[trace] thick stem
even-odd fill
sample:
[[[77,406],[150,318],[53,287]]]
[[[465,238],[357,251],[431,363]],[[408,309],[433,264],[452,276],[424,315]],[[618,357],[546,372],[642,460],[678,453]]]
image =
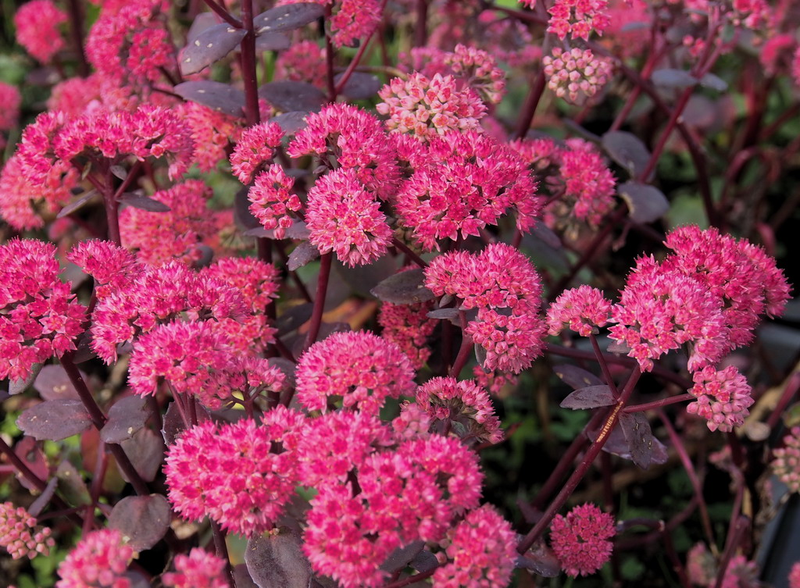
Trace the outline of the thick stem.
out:
[[[241,61],[245,95],[245,114],[248,127],[258,124],[260,120],[258,97],[257,66],[255,48],[256,37],[254,29],[253,14],[253,0],[242,0],[241,6],[242,10],[243,26],[247,32],[241,43]]]
[[[428,268],[428,263],[412,250],[404,243],[393,236],[392,244],[394,247],[400,250],[404,253],[421,268]]]
[[[536,75],[531,85],[531,89],[521,111],[516,127],[514,138],[521,139],[525,137],[531,125],[537,108],[546,86],[546,80],[543,67]]]
[[[316,293],[309,329],[304,347],[306,349],[315,343],[319,333],[322,321],[331,269],[332,265],[333,253],[331,252],[322,255],[321,260]]]
[[[521,542],[518,547],[518,552],[524,554],[542,535],[548,527],[554,517],[567,501],[585,475],[609,438],[622,410],[633,391],[642,373],[637,366],[631,374],[621,394],[617,403],[601,429],[598,436],[578,466],[562,489],[546,510],[542,517]]]
[[[90,69],[84,49],[84,32],[83,30],[84,16],[80,0],[68,0],[68,7],[70,26],[70,30],[78,60],[78,70],[81,77],[87,77],[90,73]]]
[[[427,43],[428,13],[428,0],[417,0],[416,5],[417,20],[414,35],[414,47],[424,47]]]
[[[236,588],[236,583],[233,568],[230,562],[225,536],[220,526],[217,522],[212,520],[211,525],[213,534],[213,538],[217,556],[225,560],[227,573],[232,588]]]
[[[607,363],[594,334],[591,332],[589,337],[594,351],[602,372],[607,384],[615,398],[618,397],[618,391]]]
[[[215,13],[227,23],[238,29],[244,28],[244,24],[232,15],[222,6],[213,0],[204,0],[205,4]]]
[[[453,378],[457,378],[469,359],[473,346],[473,342],[471,336],[466,333],[467,323],[466,315],[464,311],[459,311],[459,315],[462,333],[462,342],[457,356],[452,367],[451,367],[449,375]]]
[[[625,414],[626,413],[644,412],[650,410],[660,409],[666,406],[691,400],[696,397],[689,393],[685,393],[680,395],[661,399],[656,401],[635,405],[629,406],[624,409]]]

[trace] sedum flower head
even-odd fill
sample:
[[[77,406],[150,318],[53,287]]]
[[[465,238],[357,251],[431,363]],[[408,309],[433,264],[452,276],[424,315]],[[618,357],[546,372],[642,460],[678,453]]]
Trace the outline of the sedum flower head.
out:
[[[475,441],[497,443],[503,441],[503,433],[500,427],[500,422],[494,412],[488,393],[474,382],[468,380],[460,381],[450,377],[436,377],[417,388],[416,403],[429,414],[437,433],[440,429],[452,431],[464,441]]]
[[[309,240],[323,254],[333,251],[340,261],[350,266],[369,264],[384,255],[391,241],[392,233],[377,198],[361,184],[356,170],[352,168],[342,168],[330,172],[319,178],[308,194],[306,221],[310,234]]]
[[[197,520],[207,516],[230,532],[250,537],[271,529],[293,494],[298,481],[298,462],[297,447],[304,422],[303,415],[280,406],[265,414],[260,425],[248,418],[231,424],[219,424],[207,421],[188,430],[170,447],[164,469],[169,490],[168,496],[175,510],[188,520]]]
[[[41,554],[47,556],[51,548],[56,544],[51,536],[52,532],[49,527],[38,526],[35,518],[23,507],[17,507],[11,502],[0,503],[0,546],[6,549],[13,559],[25,557],[32,559]]]
[[[771,464],[773,470],[776,476],[785,484],[786,484],[791,492],[800,493],[800,427],[793,427],[788,435],[783,438],[783,442],[784,446],[773,451],[774,458]]]
[[[689,392],[698,399],[687,406],[687,412],[700,416],[707,419],[708,428],[712,431],[719,430],[723,432],[730,432],[735,427],[741,426],[749,413],[749,408],[754,402],[751,393],[751,389],[743,375],[739,373],[735,366],[729,366],[719,371],[713,366],[707,366],[693,374],[695,385]]]
[[[565,572],[572,577],[594,574],[609,560],[612,550],[612,544],[610,540],[615,534],[614,520],[612,515],[601,511],[597,506],[589,503],[576,507],[565,517],[557,514],[551,525],[551,545]]]
[[[611,303],[605,298],[600,290],[583,284],[581,287],[565,290],[547,310],[547,320],[550,335],[558,335],[564,328],[568,328],[586,338],[598,328],[607,325],[611,309]]]
[[[226,561],[200,548],[193,548],[188,556],[181,554],[176,556],[174,562],[176,571],[163,574],[162,579],[165,586],[173,588],[228,588],[229,584],[226,575]]]
[[[610,19],[606,11],[608,4],[607,0],[557,0],[548,11],[551,16],[548,25],[547,32],[554,33],[562,40],[569,34],[587,41],[593,31],[602,36],[603,32],[610,24]]]
[[[0,378],[25,379],[31,374],[34,364],[43,362],[53,356],[60,357],[66,352],[75,349],[74,339],[84,331],[82,324],[85,317],[85,308],[75,300],[69,283],[60,282],[58,275],[60,268],[55,256],[56,250],[55,245],[32,239],[14,239],[0,246]]]
[[[120,531],[113,529],[105,529],[87,533],[59,566],[57,572],[60,579],[56,584],[56,588],[93,588],[97,587],[120,588],[129,588],[133,585],[125,576],[128,564],[134,556],[134,550],[125,541]]]
[[[309,410],[325,412],[334,397],[341,397],[344,408],[377,415],[387,397],[397,398],[402,395],[412,395],[415,389],[414,379],[415,373],[408,358],[397,346],[372,333],[360,331],[356,332],[335,333],[311,346],[299,359],[296,374],[297,383],[296,388],[297,400]]]
[[[216,169],[220,161],[227,159],[226,149],[230,141],[237,141],[242,131],[236,118],[230,115],[216,111],[211,108],[195,102],[188,101],[177,105],[176,110],[189,127],[195,148],[194,155],[194,160],[201,172],[209,172]]]
[[[0,113],[0,131],[8,130],[17,125],[20,113],[21,95],[17,87],[0,81],[0,102],[5,106]],[[4,139],[0,138],[0,147],[4,147]]]
[[[67,21],[67,15],[54,4],[53,0],[32,0],[19,7],[14,16],[14,23],[17,33],[17,40],[25,49],[28,53],[43,64],[48,64],[56,53],[65,48],[66,44],[58,28]]]
[[[78,266],[94,279],[94,291],[99,299],[117,291],[127,289],[142,272],[143,268],[131,252],[108,241],[92,239],[78,243],[67,253],[67,259]]]
[[[611,61],[601,57],[596,57],[590,49],[583,49],[574,48],[568,51],[564,51],[559,47],[555,47],[550,55],[543,58],[544,72],[548,79],[548,87],[559,97],[576,104],[581,104],[595,96],[610,80],[612,72],[612,66]]]
[[[284,134],[281,128],[277,123],[267,121],[245,129],[242,133],[230,158],[233,174],[244,184],[249,184],[252,180],[254,173],[262,165],[272,160],[276,148],[280,146]]]
[[[448,532],[446,540],[442,542],[449,562],[436,570],[433,577],[436,588],[504,588],[510,583],[517,556],[516,546],[517,540],[509,522],[504,519],[492,505],[485,505],[472,511],[453,529]]]
[[[286,231],[294,223],[292,214],[302,210],[302,204],[298,196],[291,191],[294,185],[294,179],[287,175],[281,165],[273,164],[257,176],[253,185],[248,192],[248,198],[250,202],[249,210],[261,223],[265,229],[274,231],[275,239],[281,239],[285,237]]]
[[[432,302],[399,305],[386,302],[381,305],[378,317],[378,322],[382,328],[381,336],[401,348],[416,370],[424,366],[431,353],[431,349],[427,344],[428,338],[432,335],[437,322],[426,315],[433,308]]]

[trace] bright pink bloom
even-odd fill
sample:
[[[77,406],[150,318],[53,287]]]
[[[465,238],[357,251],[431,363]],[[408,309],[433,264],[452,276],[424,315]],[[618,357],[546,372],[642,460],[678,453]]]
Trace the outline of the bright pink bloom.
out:
[[[319,178],[308,194],[306,220],[310,235],[309,240],[323,254],[333,251],[340,261],[350,266],[370,264],[385,254],[393,234],[382,211],[377,197],[361,184],[356,170],[349,168],[341,168],[330,172]]]
[[[443,543],[448,560],[447,564],[438,568],[434,575],[434,585],[438,588],[503,588],[509,585],[518,555],[516,548],[517,540],[509,522],[504,519],[492,505],[485,505],[470,512],[455,528],[448,532],[447,538]]]
[[[76,244],[67,255],[67,259],[80,267],[83,271],[94,279],[94,291],[99,300],[117,291],[126,290],[143,271],[143,267],[129,251],[109,241],[89,240]]]
[[[190,265],[203,256],[200,245],[208,241],[217,234],[217,226],[215,220],[209,214],[207,203],[212,194],[211,189],[201,180],[188,180],[169,189],[156,192],[150,198],[166,205],[170,209],[165,212],[153,212],[133,207],[125,207],[119,214],[120,231],[124,247],[138,250],[137,258],[144,263],[155,265],[165,263],[174,259]]]
[[[791,492],[800,493],[800,427],[793,427],[788,435],[783,438],[783,447],[775,449],[773,453],[774,460],[770,464],[776,476],[788,487]]]
[[[431,436],[430,429],[432,420],[427,411],[422,408],[415,402],[409,402],[407,401],[402,404],[400,413],[396,418],[392,420],[391,424],[395,437],[399,440],[406,440],[423,439]]]
[[[317,418],[309,419],[298,447],[300,467],[299,474],[302,485],[312,488],[319,488],[325,485],[337,485],[345,482],[349,474],[358,470],[368,456],[393,444],[394,440],[390,429],[375,416],[361,412],[345,411],[328,412]]]
[[[516,386],[519,379],[517,375],[497,370],[487,370],[477,364],[473,369],[473,375],[477,383],[491,394],[503,398],[507,395],[507,390]]]
[[[101,89],[104,85],[102,79],[96,73],[86,78],[76,77],[66,79],[53,86],[50,96],[47,101],[47,110],[52,111],[63,111],[68,117],[76,117],[85,114],[91,109],[101,105]]]
[[[296,399],[308,409],[326,412],[330,397],[341,397],[344,408],[376,415],[387,397],[397,398],[402,395],[412,395],[416,386],[413,380],[415,374],[409,360],[397,346],[369,332],[353,332],[335,333],[311,346],[299,359],[296,374]]]
[[[608,0],[556,0],[554,4],[548,11],[551,16],[547,32],[555,33],[562,41],[569,32],[575,37],[588,41],[590,35],[593,31],[602,36],[603,32],[611,22],[606,11]]]
[[[396,210],[401,223],[413,230],[413,235],[426,250],[439,249],[438,240],[480,235],[480,229],[488,225],[496,225],[499,219],[513,209],[517,212],[517,227],[524,231],[530,228],[541,211],[541,201],[537,196],[535,183],[527,171],[524,161],[516,152],[495,140],[473,131],[463,133],[453,132],[430,139],[427,150],[410,179],[404,183],[396,198]]]
[[[69,119],[61,112],[52,113],[46,112],[38,115],[34,123],[27,126],[24,130],[14,158],[18,158],[19,172],[31,187],[45,189],[41,196],[53,195],[59,197],[50,203],[53,205],[63,205],[68,199],[69,190],[76,186],[78,181],[78,174],[69,161],[65,161],[55,154],[54,142]],[[38,190],[33,193],[39,195]]]
[[[175,588],[228,588],[229,584],[227,578],[226,561],[200,548],[193,548],[188,556],[180,554],[176,556],[174,561],[176,572],[169,572],[162,575],[162,580],[165,586]]]
[[[544,72],[548,78],[548,87],[559,97],[576,104],[582,104],[597,94],[611,79],[612,65],[610,60],[600,57],[595,57],[591,50],[574,48],[566,53],[559,46],[552,50],[551,56],[543,57]]]
[[[765,71],[771,75],[775,75],[779,73],[784,73],[791,69],[791,65],[792,55],[798,46],[797,41],[792,34],[784,33],[786,34],[778,34],[766,40],[763,45],[760,52],[759,57],[760,62]]]
[[[73,197],[69,189],[74,185],[75,176],[67,177],[63,183],[59,182],[49,185],[34,185],[29,182],[25,172],[25,167],[17,153],[8,160],[0,173],[0,216],[16,230],[21,231],[37,228],[44,226],[44,221],[39,212],[54,214]]]
[[[432,302],[398,305],[384,302],[381,306],[378,316],[378,323],[382,326],[381,337],[397,345],[410,360],[414,369],[420,369],[426,362],[431,353],[431,349],[427,345],[427,341],[434,331],[437,322],[426,315],[433,307]]]
[[[31,0],[20,7],[14,16],[14,22],[17,32],[17,41],[25,48],[27,52],[39,61],[45,64],[49,64],[55,54],[67,46],[58,27],[67,21],[67,15],[50,0]]]
[[[337,48],[345,46],[352,46],[358,41],[367,42],[369,35],[373,32],[380,21],[382,4],[379,0],[338,0],[339,7],[331,19],[332,41]]]
[[[14,127],[18,122],[20,112],[21,96],[19,91],[16,86],[0,82],[0,104],[3,104],[3,108],[0,112],[0,131],[8,130]]]
[[[320,47],[318,43],[306,40],[294,44],[284,51],[280,52],[275,61],[275,80],[305,81],[321,88],[325,88],[326,82],[325,49]]]
[[[689,392],[698,399],[687,406],[687,412],[700,416],[707,419],[708,428],[712,431],[719,430],[723,432],[730,432],[735,427],[741,426],[749,413],[749,408],[754,402],[751,393],[751,389],[743,375],[734,366],[730,366],[718,372],[714,366],[707,366],[693,374],[695,385]]]
[[[0,503],[0,546],[6,549],[13,559],[25,557],[32,559],[41,554],[48,556],[51,548],[55,546],[55,541],[51,536],[52,532],[50,528],[37,525],[36,518],[30,515],[24,507],[16,507],[12,502]]]
[[[34,364],[42,363],[53,356],[61,357],[65,352],[76,349],[74,341],[84,330],[82,324],[85,317],[85,308],[75,300],[71,290],[71,284],[61,282],[58,276],[60,268],[55,256],[56,250],[55,245],[36,240],[24,240],[14,239],[0,246],[0,378],[24,379],[29,376]]]
[[[380,90],[379,95],[383,101],[376,106],[378,113],[390,116],[386,124],[389,130],[401,133],[410,133],[422,139],[429,139],[453,130],[479,129],[479,121],[486,113],[486,108],[476,93],[468,88],[460,89],[455,77],[436,74],[430,79],[420,73],[412,73],[407,80],[394,78]]]
[[[459,381],[449,377],[435,377],[416,389],[416,403],[430,415],[435,432],[442,434],[446,431],[452,432],[466,444],[477,442],[500,443],[503,439],[503,433],[488,394],[485,390],[470,380]]]
[[[271,164],[268,169],[257,176],[253,185],[248,192],[248,198],[251,202],[249,210],[261,223],[264,228],[273,231],[276,239],[281,239],[285,237],[287,229],[292,226],[294,222],[292,213],[300,211],[303,206],[298,196],[291,192],[294,185],[294,179],[287,175],[280,164]]]
[[[716,578],[716,563],[713,556],[708,550],[705,543],[696,543],[687,554],[686,568],[687,574],[691,583],[706,587],[711,587],[715,584]]]
[[[652,257],[641,257],[637,262],[637,266],[629,276],[625,287],[621,293],[620,302],[613,308],[611,322],[617,324],[610,328],[610,338],[630,348],[628,355],[636,359],[644,372],[652,369],[654,359],[687,343],[693,343],[689,361],[689,369],[693,371],[718,362],[727,351],[727,335],[721,300],[713,295],[700,281],[659,265]]]
[[[547,311],[547,320],[550,335],[557,335],[566,327],[584,337],[588,337],[592,333],[597,331],[597,327],[602,327],[606,325],[611,311],[611,303],[605,298],[600,290],[585,285],[567,290],[560,295],[550,306]]]
[[[244,184],[249,184],[252,180],[254,172],[258,170],[260,166],[271,161],[277,147],[281,146],[281,141],[284,135],[283,131],[277,123],[267,121],[245,129],[242,133],[230,157],[233,174]]]
[[[614,517],[610,514],[601,512],[597,506],[588,503],[575,508],[565,517],[557,514],[551,524],[551,545],[565,572],[572,577],[594,574],[610,559],[613,544],[610,540],[615,534]]]
[[[237,141],[242,131],[238,121],[235,117],[219,112],[195,102],[188,101],[177,105],[176,110],[189,127],[195,148],[194,155],[194,161],[202,172],[208,172],[216,169],[220,161],[226,160],[226,149],[230,141]]]
[[[306,127],[298,131],[287,147],[287,153],[294,158],[310,155],[318,156],[322,165],[328,168],[338,167],[354,170],[363,185],[384,200],[394,195],[399,179],[399,171],[392,142],[388,140],[382,124],[374,115],[352,105],[336,103],[324,106],[320,112],[309,114],[306,118]]]
[[[509,146],[520,154],[528,166],[535,172],[542,172],[552,165],[560,161],[560,147],[553,139],[547,138],[538,138],[536,139],[518,139],[509,143]]]
[[[129,563],[134,555],[134,550],[124,542],[121,532],[115,529],[104,529],[87,533],[59,566],[57,572],[61,579],[56,584],[56,588],[97,587],[122,588],[130,588],[132,584],[125,574]]]
[[[800,588],[800,562],[796,562],[792,567],[788,578],[789,584],[789,588]]]
[[[294,489],[298,482],[297,471],[298,465],[297,448],[304,422],[303,414],[280,406],[265,414],[260,425],[247,418],[231,424],[219,424],[207,421],[184,432],[169,449],[164,470],[169,491],[168,496],[176,511],[189,521],[208,516],[230,532],[251,537],[271,529],[294,493]]]

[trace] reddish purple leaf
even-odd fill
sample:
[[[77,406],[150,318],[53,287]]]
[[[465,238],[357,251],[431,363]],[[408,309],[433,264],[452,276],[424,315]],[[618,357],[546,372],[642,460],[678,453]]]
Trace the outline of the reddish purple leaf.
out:
[[[653,71],[651,75],[651,80],[653,84],[659,87],[673,89],[682,89],[694,86],[698,84],[699,80],[690,73],[689,71],[671,68],[664,68]]]
[[[189,29],[187,33],[187,45],[192,43],[204,31],[220,23],[220,19],[213,13],[209,12],[202,12],[196,16],[196,17]]]
[[[411,561],[415,559],[418,555],[425,548],[425,541],[418,540],[396,549],[389,555],[384,563],[379,568],[391,574],[402,570],[409,565]]]
[[[294,3],[273,8],[258,15],[254,18],[254,25],[258,34],[269,32],[287,31],[296,29],[311,23],[324,15],[324,9],[320,4],[314,3]]]
[[[253,581],[245,564],[238,564],[233,569],[233,573],[237,588],[258,588],[256,584]]]
[[[10,395],[20,394],[26,391],[33,383],[36,379],[43,366],[41,363],[35,363],[31,368],[31,372],[26,378],[17,380],[9,380],[9,384],[8,391]]]
[[[303,111],[317,112],[327,100],[326,95],[318,88],[307,82],[295,81],[276,81],[262,85],[258,90],[258,95],[279,110],[284,112]]]
[[[257,51],[280,51],[289,48],[291,44],[290,38],[280,32],[265,32],[265,33],[258,35],[255,42]]]
[[[279,586],[283,588],[307,588],[311,577],[311,571],[310,564],[302,553],[300,537],[291,531],[275,535],[258,535],[249,540],[245,554],[245,562],[253,580],[260,588],[271,588]]]
[[[313,307],[313,303],[304,303],[290,308],[278,317],[276,321],[277,335],[282,336],[287,334],[297,329],[311,318]]]
[[[33,386],[44,400],[52,400],[69,399],[78,400],[79,396],[72,383],[61,365],[45,365],[34,382]],[[86,375],[81,372],[81,374],[86,380]]]
[[[352,100],[369,99],[376,95],[383,85],[383,84],[375,75],[363,72],[353,72],[344,86],[341,92],[342,95]],[[343,73],[338,75],[333,79],[337,85]]]
[[[55,441],[64,439],[82,432],[91,426],[91,419],[81,400],[67,399],[45,401],[24,411],[17,420],[17,425],[24,433],[38,440],[51,440]]]
[[[163,418],[162,436],[163,440],[166,445],[172,445],[186,428],[186,426],[177,407],[175,402],[171,402]],[[206,421],[210,418],[206,409],[198,405],[197,408],[197,416],[200,423]]]
[[[286,135],[293,135],[307,126],[305,118],[309,113],[306,111],[293,111],[291,112],[285,112],[271,118],[270,121],[278,124]]]
[[[653,460],[654,445],[655,439],[652,434],[650,425],[643,413],[623,413],[620,414],[620,427],[628,446],[632,461],[641,468],[648,469]]]
[[[107,422],[100,432],[101,439],[106,443],[119,443],[130,438],[139,430],[143,428],[150,414],[147,409],[145,397],[134,395],[123,398],[115,403],[109,410]]]
[[[621,426],[615,426],[612,430],[606,442],[603,447],[603,451],[628,460],[633,460],[630,446],[626,439]],[[666,463],[668,456],[666,447],[654,437],[652,437],[652,450],[651,459],[652,463],[661,464]],[[588,431],[587,435],[590,440],[596,441],[599,430]]]
[[[49,503],[53,496],[58,485],[58,478],[54,477],[49,480],[45,489],[41,494],[27,509],[31,516],[38,517]]]
[[[210,27],[202,32],[183,49],[180,58],[180,67],[182,75],[190,75],[198,72],[226,56],[239,45],[247,32],[243,29],[238,29],[227,23],[221,23]]]
[[[645,144],[637,137],[631,133],[620,131],[612,131],[603,135],[602,140],[602,147],[611,158],[617,163],[626,169],[632,177],[639,177],[646,168],[648,164],[651,155]]]
[[[174,92],[186,100],[192,101],[207,106],[213,110],[234,116],[243,116],[245,97],[243,91],[224,83],[209,81],[192,81],[179,84],[174,87]]]
[[[636,182],[626,182],[618,187],[618,193],[625,201],[628,207],[630,218],[635,222],[644,224],[651,223],[659,219],[669,211],[669,202],[661,191],[654,187]]]
[[[568,395],[559,405],[563,408],[567,408],[575,410],[580,409],[590,409],[600,407],[613,405],[616,401],[608,385],[595,385],[576,390]]]
[[[309,241],[303,241],[292,251],[288,258],[287,267],[290,271],[295,271],[321,256],[319,250]]]
[[[55,217],[59,219],[70,215],[80,209],[95,197],[98,193],[95,189],[87,192],[83,195],[67,204]]]
[[[539,541],[524,554],[516,559],[516,568],[524,568],[538,575],[545,577],[557,577],[561,572],[561,566],[558,559],[553,551],[543,541]]]
[[[381,301],[396,304],[413,304],[435,299],[433,292],[424,286],[425,277],[423,268],[417,268],[395,274],[385,279],[373,288],[369,292]]]
[[[58,486],[61,496],[70,504],[76,506],[80,505],[91,504],[91,496],[88,488],[77,468],[69,461],[65,459],[59,464],[55,475],[58,480]]]
[[[118,201],[132,207],[150,212],[166,212],[170,211],[170,207],[163,203],[145,195],[134,192],[129,192],[121,195],[118,199]]]
[[[130,438],[124,441],[120,444],[136,470],[144,481],[149,482],[154,480],[159,471],[164,454],[164,444],[161,438],[149,429],[141,429]],[[120,471],[124,476],[124,472]]]
[[[605,384],[599,378],[590,372],[576,366],[569,364],[559,364],[553,368],[556,375],[572,388],[576,390],[592,386],[599,386]]]
[[[171,510],[170,505],[166,498],[159,494],[152,494],[148,496],[131,496],[123,498],[114,507],[109,517],[109,527],[120,531],[124,536],[128,538],[128,542],[135,551],[143,551],[151,548],[163,538],[169,528],[171,517]]]
[[[47,462],[38,442],[31,437],[26,436],[14,445],[14,451],[15,453],[37,477],[43,480],[49,479],[50,471]],[[19,476],[19,481],[26,489],[39,491],[36,487],[23,476]]]

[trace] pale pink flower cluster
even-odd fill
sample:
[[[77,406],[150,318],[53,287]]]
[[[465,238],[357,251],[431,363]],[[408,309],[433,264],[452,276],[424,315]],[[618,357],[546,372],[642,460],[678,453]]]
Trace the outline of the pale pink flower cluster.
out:
[[[723,432],[729,432],[744,423],[744,419],[749,413],[749,408],[754,402],[751,393],[751,389],[743,375],[739,373],[736,367],[729,366],[719,371],[713,366],[708,366],[693,373],[694,386],[688,391],[698,399],[687,406],[687,412],[706,418],[708,427],[712,431],[719,430]]]
[[[44,221],[40,213],[54,214],[65,204],[73,197],[69,189],[75,185],[76,174],[73,174],[62,182],[58,180],[46,185],[32,185],[27,179],[22,161],[17,155],[13,155],[5,164],[0,172],[0,215],[5,222],[18,231],[23,231],[44,226]]]
[[[199,180],[187,180],[168,189],[155,192],[150,198],[169,207],[167,212],[153,212],[133,207],[127,207],[120,211],[119,217],[120,231],[123,245],[128,248],[138,250],[137,257],[143,263],[158,265],[173,260],[177,260],[190,265],[203,255],[198,246],[207,242],[217,234],[217,224],[207,207],[207,202],[211,195],[211,188]]]
[[[708,550],[705,544],[701,542],[696,544],[687,552],[686,565],[687,574],[692,584],[702,586],[713,586],[716,580],[716,563],[713,556]]]
[[[68,351],[76,349],[74,341],[83,331],[82,323],[85,317],[85,307],[78,303],[71,291],[71,284],[61,282],[58,276],[60,268],[55,256],[56,248],[53,244],[31,239],[13,239],[0,246],[0,379],[23,380],[31,374],[34,364],[44,362],[53,356],[61,357]]]
[[[59,27],[67,21],[67,15],[50,0],[32,0],[22,5],[16,12],[13,19],[17,34],[17,40],[32,57],[45,64],[49,64],[54,55],[64,48],[66,44],[60,31]]]
[[[484,50],[466,46],[462,44],[457,44],[453,52],[445,53],[443,61],[449,68],[454,76],[465,80],[468,85],[472,88],[486,101],[497,105],[505,94],[505,72],[498,66],[495,58]]]
[[[0,104],[3,104],[3,108],[0,112],[0,131],[5,131],[14,127],[18,122],[20,111],[21,99],[21,95],[16,86],[0,82]],[[5,147],[5,140],[0,136],[0,148]]]
[[[414,172],[402,186],[396,197],[395,209],[401,224],[412,229],[414,237],[426,251],[439,249],[439,240],[447,238],[455,241],[458,237],[477,236],[486,225],[494,225],[512,209],[517,213],[517,227],[524,232],[530,229],[541,210],[542,202],[536,191],[537,186],[528,172],[523,159],[511,148],[491,138],[473,131],[461,132],[451,131],[439,137],[431,137],[427,145],[409,139],[397,142],[400,157],[409,159]]]
[[[437,296],[448,295],[458,297],[464,310],[477,309],[477,315],[468,323],[465,333],[485,350],[486,355],[482,362],[484,368],[519,373],[528,368],[541,353],[547,323],[540,316],[542,286],[538,275],[528,258],[514,247],[500,243],[489,245],[482,253],[475,255],[465,252],[446,253],[434,259],[426,270],[426,284]]]
[[[612,72],[612,62],[602,57],[596,57],[590,49],[584,49],[574,48],[568,51],[564,51],[559,47],[555,47],[550,55],[543,58],[544,72],[548,79],[548,87],[559,97],[576,104],[582,104],[596,95],[608,82],[611,78]]]
[[[228,588],[229,584],[226,575],[226,561],[200,548],[193,548],[188,555],[179,554],[175,557],[174,562],[176,572],[168,572],[162,575],[162,580],[165,586],[173,588]]]
[[[610,24],[610,20],[606,10],[608,4],[607,0],[557,0],[548,11],[551,16],[548,25],[547,32],[554,33],[562,40],[568,35],[588,41],[589,37],[593,31],[602,36],[603,32]]]
[[[41,554],[47,556],[51,548],[55,546],[55,541],[51,536],[52,532],[50,528],[37,525],[36,518],[30,515],[25,508],[16,506],[10,502],[0,503],[0,546],[6,549],[13,559],[25,557],[32,559]]]
[[[50,96],[47,101],[47,109],[52,112],[62,111],[69,117],[76,117],[86,113],[90,110],[98,107],[104,102],[101,95],[103,91],[108,86],[107,81],[95,73],[86,78],[76,77],[65,79],[52,87]]]
[[[568,328],[584,337],[597,332],[597,328],[605,326],[608,322],[611,310],[611,303],[606,299],[601,291],[586,285],[564,291],[550,306],[547,311],[547,320],[550,335],[558,335],[564,328]]]
[[[227,531],[251,537],[271,529],[291,498],[298,483],[298,460],[297,447],[305,420],[302,414],[280,406],[263,415],[261,427],[254,420],[244,419],[232,424],[217,424],[209,420],[184,432],[169,449],[164,470],[169,491],[168,496],[176,511],[189,520],[198,520],[207,516],[221,525]]]
[[[547,179],[551,189],[559,189],[563,184],[564,194],[563,199],[546,208],[545,221],[553,222],[551,215],[557,214],[559,205],[572,204],[570,215],[593,226],[599,226],[605,216],[613,209],[616,181],[601,155],[593,145],[579,139],[568,141],[567,147],[557,150],[554,156],[558,163],[558,174]]]
[[[485,505],[472,511],[453,529],[448,532],[446,540],[442,542],[448,562],[436,570],[433,577],[435,588],[504,588],[510,583],[518,554],[516,550],[517,540],[509,522],[504,519],[492,505]]]
[[[486,115],[486,107],[476,93],[470,87],[460,88],[455,77],[436,74],[431,79],[419,73],[412,73],[407,80],[394,78],[380,90],[379,95],[383,102],[377,104],[376,109],[381,114],[390,116],[385,125],[389,130],[400,133],[409,133],[423,140],[454,130],[478,129],[480,119]]]
[[[467,380],[460,381],[450,377],[437,377],[429,380],[417,389],[415,399],[417,405],[428,413],[433,427],[433,431],[442,434],[452,432],[465,443],[484,442],[495,444],[503,441],[503,432],[487,392],[473,381]]]
[[[258,175],[253,185],[248,192],[248,198],[250,202],[249,210],[260,222],[265,229],[274,231],[274,238],[279,239],[285,238],[286,230],[294,223],[292,216],[303,208],[302,203],[297,195],[291,192],[294,185],[294,179],[288,176],[280,164],[272,164],[263,172]]]
[[[284,134],[281,128],[277,123],[267,121],[247,128],[242,132],[230,158],[232,173],[244,184],[248,184],[252,181],[254,173],[264,164],[272,160],[276,148],[280,146]]]
[[[382,329],[381,336],[399,347],[409,359],[416,370],[424,366],[431,354],[431,350],[427,343],[435,328],[436,321],[427,317],[427,312],[432,309],[432,302],[399,305],[386,302],[381,305],[377,320]]]
[[[325,88],[327,75],[326,66],[325,49],[315,42],[306,40],[298,42],[279,54],[275,61],[275,78],[281,80],[304,81],[321,88]]]
[[[374,30],[380,21],[382,13],[382,6],[380,0],[310,0],[315,3],[325,6],[332,6],[332,17],[330,21],[332,43],[338,48],[345,46],[353,46],[357,41],[366,42],[368,37]],[[280,0],[277,4],[281,5],[307,1],[309,0]]]
[[[598,571],[610,558],[613,546],[611,540],[616,534],[613,516],[600,510],[596,505],[587,503],[572,509],[566,516],[556,515],[551,524],[550,533],[551,545],[565,572],[572,577],[589,575]]]
[[[396,398],[402,395],[412,395],[415,388],[414,380],[415,373],[408,358],[396,345],[369,332],[355,332],[335,333],[311,346],[299,359],[296,372],[296,399],[309,410],[326,412],[330,401],[341,396],[343,408],[377,414],[388,397]]]
[[[355,168],[341,168],[329,172],[318,179],[308,194],[306,220],[310,234],[309,241],[323,254],[333,251],[341,262],[351,266],[370,264],[385,254],[391,242],[393,233],[381,208],[377,196],[366,189],[360,181]]]
[[[688,576],[693,585],[697,585],[706,588],[712,588],[716,585],[718,564],[713,555],[707,551],[706,544],[698,543],[691,548],[687,555],[687,563],[686,567]],[[721,588],[757,588],[762,585],[758,579],[758,569],[756,563],[749,561],[742,555],[735,555],[730,560],[721,584]]]
[[[179,117],[184,120],[190,131],[195,148],[194,155],[194,162],[202,172],[208,172],[216,169],[219,163],[227,158],[226,149],[230,141],[237,142],[242,131],[241,127],[236,119],[229,115],[219,112],[195,102],[188,101],[180,104],[176,107]]]
[[[59,566],[57,572],[60,579],[56,584],[56,588],[97,587],[120,588],[130,588],[132,584],[125,574],[129,563],[134,555],[134,550],[126,544],[120,531],[113,529],[104,529],[87,533]]]
[[[791,492],[800,493],[800,427],[793,427],[788,435],[783,438],[783,447],[773,450],[773,459],[771,466],[776,476],[788,487]]]

